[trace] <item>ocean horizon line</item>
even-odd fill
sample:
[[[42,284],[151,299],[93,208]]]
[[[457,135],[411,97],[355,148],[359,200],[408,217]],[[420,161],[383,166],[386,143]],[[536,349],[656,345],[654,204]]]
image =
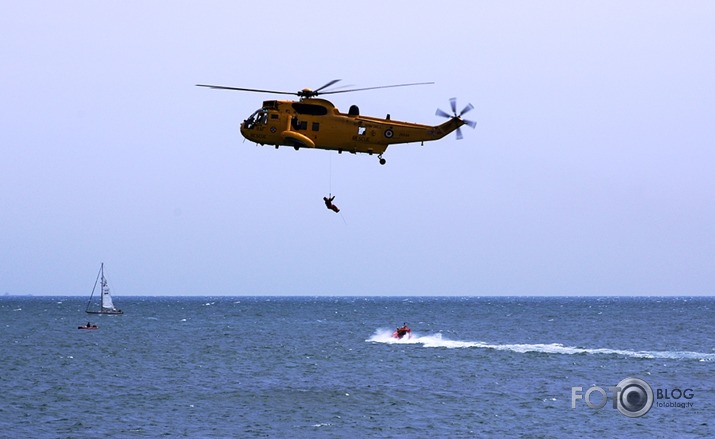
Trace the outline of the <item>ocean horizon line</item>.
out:
[[[567,294],[549,295],[540,294],[528,295],[506,294],[377,294],[248,294],[131,294],[123,295],[114,295],[115,298],[243,298],[367,298],[395,298],[399,299],[418,298],[497,298],[526,299],[533,298],[537,299],[560,298],[591,298],[595,299],[608,298],[715,298],[715,294],[711,295],[665,294],[614,294],[592,295]],[[72,298],[86,298],[87,294],[59,294],[5,293],[0,296],[1,297]]]

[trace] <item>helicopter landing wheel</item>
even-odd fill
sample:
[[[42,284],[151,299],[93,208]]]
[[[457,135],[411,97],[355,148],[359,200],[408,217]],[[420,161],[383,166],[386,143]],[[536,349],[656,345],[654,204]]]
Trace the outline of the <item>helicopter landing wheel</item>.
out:
[[[381,154],[379,156],[378,154],[379,162],[381,165],[385,165],[386,164],[386,160],[383,158]]]

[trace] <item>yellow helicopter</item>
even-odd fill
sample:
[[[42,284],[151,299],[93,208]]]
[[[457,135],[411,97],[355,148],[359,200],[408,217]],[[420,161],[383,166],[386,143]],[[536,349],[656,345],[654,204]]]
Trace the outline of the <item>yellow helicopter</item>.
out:
[[[446,122],[435,126],[392,120],[389,114],[384,118],[380,118],[360,115],[357,105],[352,105],[347,113],[342,113],[330,102],[316,96],[378,89],[432,84],[432,82],[400,84],[344,90],[322,91],[341,80],[333,80],[315,90],[305,89],[295,92],[242,88],[216,85],[198,84],[196,86],[217,89],[279,94],[295,95],[299,97],[300,101],[274,100],[266,100],[261,107],[241,123],[240,129],[243,137],[260,145],[291,146],[298,150],[302,148],[310,148],[358,153],[377,154],[381,165],[387,162],[382,156],[389,145],[437,140],[456,130],[457,139],[462,139],[461,126],[466,125],[475,128],[477,122],[462,119],[463,115],[474,108],[470,103],[461,112],[457,113],[456,98],[450,99],[452,115],[438,109],[436,115],[448,118]]]

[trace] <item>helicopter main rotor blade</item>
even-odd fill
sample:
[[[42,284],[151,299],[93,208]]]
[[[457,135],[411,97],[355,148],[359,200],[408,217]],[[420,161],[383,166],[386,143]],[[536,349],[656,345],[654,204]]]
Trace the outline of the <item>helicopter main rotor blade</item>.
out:
[[[317,89],[312,92],[316,93],[342,80],[338,79],[336,79],[331,81]]]
[[[360,91],[379,89],[399,87],[434,84],[434,82],[412,83],[389,85],[345,90],[323,91],[320,91],[340,81],[339,79],[335,79],[315,90],[292,92],[261,89],[244,88],[218,85],[196,84],[196,86],[218,89],[239,91],[243,91],[265,93],[289,95],[296,95],[300,97],[312,97],[324,94],[333,94]]]
[[[244,88],[224,86],[214,85],[196,84],[196,86],[209,88],[216,89],[233,90],[238,91],[244,91],[266,93],[277,94],[296,95],[296,92],[290,92],[270,90],[256,89]]]
[[[434,82],[424,82],[420,83],[412,83],[389,85],[372,87],[353,89],[345,90],[327,91],[319,94],[333,94],[360,91],[379,89],[400,87],[411,86],[423,85],[427,85],[434,84]]]

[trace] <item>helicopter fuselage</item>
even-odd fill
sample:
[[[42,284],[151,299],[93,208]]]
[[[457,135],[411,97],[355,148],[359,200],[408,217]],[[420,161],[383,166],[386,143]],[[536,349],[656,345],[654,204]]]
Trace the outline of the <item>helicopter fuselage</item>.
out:
[[[439,125],[434,126],[391,120],[389,114],[385,119],[360,115],[356,106],[351,106],[349,113],[342,113],[328,100],[316,98],[306,98],[299,101],[270,100],[264,101],[262,107],[243,122],[240,128],[242,134],[246,139],[262,145],[291,146],[296,149],[311,148],[342,152],[375,154],[382,155],[389,145],[437,140],[454,131],[465,123],[460,117],[454,117]],[[382,165],[385,160],[380,157]]]

